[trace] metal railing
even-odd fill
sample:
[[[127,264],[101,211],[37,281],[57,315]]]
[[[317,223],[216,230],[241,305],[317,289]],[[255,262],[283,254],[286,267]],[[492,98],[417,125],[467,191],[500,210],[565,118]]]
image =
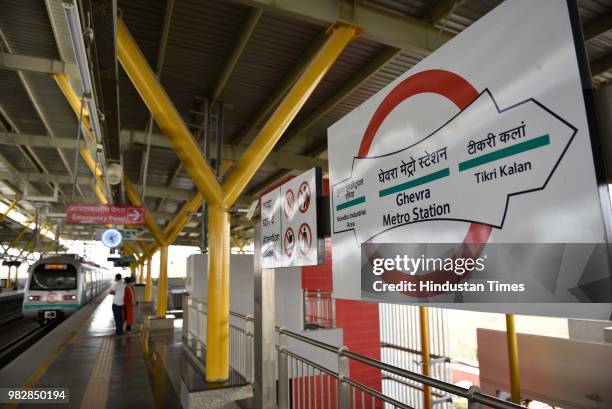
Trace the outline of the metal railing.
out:
[[[381,348],[381,361],[404,369],[413,372],[422,373],[422,364],[420,329],[419,306],[396,304],[389,304],[379,303]],[[430,364],[430,376],[436,379],[450,383],[452,381],[450,360],[448,356],[449,342],[446,310],[440,308],[428,307],[429,314]],[[383,371],[383,392],[388,395],[417,409],[421,409],[423,402],[423,389],[421,384],[397,376]],[[433,389],[431,393],[436,409],[449,409],[454,406],[451,400],[451,396],[445,392]]]
[[[183,307],[184,288],[173,288],[168,291],[167,306],[167,311],[180,311]]]
[[[314,290],[303,290],[303,315],[304,329],[307,330],[327,328],[335,328],[335,301],[332,297],[332,292],[328,291]]]
[[[248,383],[252,384],[254,379],[253,351],[254,347],[253,317],[234,312],[230,312],[231,316],[241,323],[238,325],[230,322],[229,329],[229,347],[230,367]],[[201,361],[205,360],[206,342],[207,306],[206,301],[199,299],[195,299],[185,294],[182,299],[183,305],[183,336],[185,348],[196,358]]]
[[[467,399],[469,409],[479,409],[485,407],[496,409],[525,409],[520,406],[485,394],[475,385],[468,389],[441,380],[428,377],[416,372],[406,370],[350,351],[344,346],[340,348],[283,328],[275,327],[278,335],[277,351],[278,407],[282,409],[358,409],[400,408],[405,409],[415,409],[408,404],[385,394],[366,382],[351,377],[349,368],[351,360],[371,370],[379,371],[381,378],[384,374],[412,385],[426,385],[442,393]],[[254,317],[230,311],[231,317],[241,325],[236,325],[230,322],[230,366],[251,383],[254,383]],[[206,341],[206,301],[184,297],[183,332],[186,348],[197,353],[197,349],[204,350]],[[318,357],[324,354],[333,354],[337,360],[337,370],[326,367],[297,353],[288,346],[288,339],[309,345]],[[204,356],[201,351],[199,357]]]
[[[279,409],[297,408],[348,409],[355,408],[374,409],[383,407],[413,409],[413,407],[392,398],[350,377],[349,362],[354,361],[405,380],[428,386],[455,396],[467,399],[469,409],[477,409],[484,405],[496,409],[521,409],[521,406],[482,393],[476,385],[468,389],[400,368],[350,351],[345,347],[338,348],[325,343],[282,328],[276,328],[279,335],[278,356]],[[338,361],[338,372],[332,371],[294,353],[287,348],[287,338],[292,338],[322,350],[336,354]]]

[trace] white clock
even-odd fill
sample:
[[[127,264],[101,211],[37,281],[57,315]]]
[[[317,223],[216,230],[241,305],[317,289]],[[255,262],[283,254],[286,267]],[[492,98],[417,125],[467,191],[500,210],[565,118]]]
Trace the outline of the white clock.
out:
[[[122,240],[122,235],[118,230],[114,229],[108,229],[103,232],[101,239],[102,243],[107,247],[111,248],[115,248],[121,244]]]

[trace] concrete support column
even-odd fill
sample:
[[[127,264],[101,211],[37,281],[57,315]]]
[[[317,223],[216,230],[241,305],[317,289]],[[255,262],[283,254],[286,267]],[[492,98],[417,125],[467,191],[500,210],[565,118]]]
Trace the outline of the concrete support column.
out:
[[[209,224],[209,241],[208,292],[207,338],[206,359],[206,380],[211,382],[227,381],[229,374],[229,270],[230,246],[230,218],[225,206],[218,204],[212,204],[208,206]]]
[[[138,283],[140,284],[144,284],[144,278],[145,280],[144,273],[144,265],[145,261],[143,258],[138,265]]]
[[[165,318],[167,310],[168,281],[167,274],[168,252],[168,245],[161,245],[160,248],[160,269],[158,281],[157,296],[157,318]]]

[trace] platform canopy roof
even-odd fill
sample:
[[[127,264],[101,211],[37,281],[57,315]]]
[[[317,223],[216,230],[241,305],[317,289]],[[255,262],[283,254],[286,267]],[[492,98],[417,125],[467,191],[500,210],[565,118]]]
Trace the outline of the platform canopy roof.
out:
[[[286,177],[317,165],[327,170],[326,129],[394,79],[498,5],[501,0],[211,0],[118,0],[115,6],[191,132],[204,146],[205,104],[214,100],[223,102],[223,158],[227,167],[239,157],[322,42],[329,25],[338,19],[357,22],[364,30],[345,50],[326,75],[233,208],[232,229],[236,243],[243,243],[251,238],[253,222],[246,219],[244,211],[262,191]],[[75,57],[62,0],[0,1],[0,193],[6,205],[17,195],[49,197],[46,202],[22,200],[16,208],[32,216],[36,205],[52,225],[61,224],[64,238],[92,239],[92,229],[62,224],[63,202],[72,201],[95,201],[92,172],[75,153],[78,119],[49,71],[65,72],[76,82]],[[193,182],[182,167],[168,141],[155,124],[149,132],[150,113],[115,57],[112,21],[113,0],[79,0],[82,19],[93,27],[89,46],[96,97],[103,120],[105,161],[120,161],[127,176],[145,197],[144,203],[162,228],[195,192]],[[612,2],[604,0],[578,0],[595,87],[601,87],[612,80]],[[177,244],[200,245],[201,217],[197,213],[178,238]],[[3,221],[1,237],[5,243],[17,234],[21,226],[10,221]],[[208,118],[212,136],[218,127],[220,112],[214,108]],[[113,189],[114,203],[125,201],[120,190]],[[78,161],[76,185],[72,174],[76,157]],[[214,163],[216,150],[214,140],[209,149]],[[147,167],[147,140],[150,146]]]

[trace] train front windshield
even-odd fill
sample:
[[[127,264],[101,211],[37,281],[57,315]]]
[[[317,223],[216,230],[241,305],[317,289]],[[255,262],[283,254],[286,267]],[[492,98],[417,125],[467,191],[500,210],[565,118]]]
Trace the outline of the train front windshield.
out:
[[[40,264],[34,269],[30,283],[30,290],[75,290],[77,287],[77,274],[76,269],[73,265],[67,264]]]

